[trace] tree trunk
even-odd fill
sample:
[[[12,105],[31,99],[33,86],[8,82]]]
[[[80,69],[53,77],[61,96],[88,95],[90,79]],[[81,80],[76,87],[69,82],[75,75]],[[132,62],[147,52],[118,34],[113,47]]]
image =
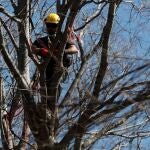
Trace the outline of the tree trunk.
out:
[[[25,0],[27,1],[22,0],[18,0],[18,5],[17,9],[16,14],[17,15],[20,20],[21,18],[21,23],[18,23],[19,42],[19,50],[17,51],[18,53],[17,52],[18,58],[18,68],[22,76],[23,75],[27,81],[28,84],[30,80],[29,75],[29,63],[28,50],[26,48],[26,43],[25,34],[27,38],[29,41],[29,28],[30,30],[29,23],[29,6],[30,0]]]

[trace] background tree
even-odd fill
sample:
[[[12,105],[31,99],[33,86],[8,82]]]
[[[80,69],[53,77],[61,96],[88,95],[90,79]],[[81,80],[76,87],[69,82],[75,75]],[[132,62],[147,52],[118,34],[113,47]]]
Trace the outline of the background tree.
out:
[[[70,0],[44,1],[32,0],[2,1],[0,8],[0,49],[2,57],[1,62],[1,96],[1,122],[1,138],[3,149],[37,149],[41,150],[52,149],[94,149],[98,148],[113,149],[118,149],[122,147],[130,148],[135,147],[139,148],[147,145],[143,143],[149,135],[149,112],[150,84],[149,77],[150,69],[149,52],[150,42],[148,38],[149,24],[149,7],[144,8],[144,4],[129,1],[113,0],[78,0],[74,1]],[[44,75],[45,67],[39,63],[31,52],[30,43],[43,34],[43,18],[49,13],[54,11],[58,13],[61,18],[59,29],[63,34],[62,36],[58,33],[56,40],[60,41],[60,54],[57,58],[59,62],[52,83],[50,83],[51,90],[46,88]],[[62,58],[67,38],[71,38],[75,40],[81,53],[81,58],[73,56],[73,65],[69,68],[68,77],[64,82],[62,81],[63,75],[67,71],[62,64]],[[35,71],[41,75],[36,80],[38,84],[35,90],[32,88]],[[60,83],[62,90],[60,97],[57,97],[58,87]]]

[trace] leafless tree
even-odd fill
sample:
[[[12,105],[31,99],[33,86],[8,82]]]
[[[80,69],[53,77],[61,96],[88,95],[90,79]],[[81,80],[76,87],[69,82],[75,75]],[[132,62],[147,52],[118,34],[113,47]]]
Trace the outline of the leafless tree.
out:
[[[149,29],[149,8],[137,4],[132,1],[114,0],[59,0],[55,1],[25,0],[1,0],[0,11],[0,51],[1,55],[0,74],[0,100],[1,108],[0,122],[2,147],[5,149],[22,149],[55,150],[72,149],[76,150],[87,149],[120,149],[123,147],[134,148],[138,149],[142,148],[142,141],[149,137],[150,132],[148,132],[149,114],[150,84],[149,76],[150,72],[149,45],[148,33]],[[43,19],[47,14],[54,11],[58,13],[61,19],[59,29],[63,34],[58,34],[55,39],[60,42],[57,69],[48,88],[46,87],[44,74],[46,68],[32,53],[31,44],[35,39],[44,34]],[[81,54],[80,58],[75,56],[72,57],[73,63],[69,70],[64,67],[62,61],[65,45],[68,38],[75,40]],[[63,79],[65,73],[68,74],[67,78]],[[61,92],[59,96],[59,87],[61,87]],[[36,88],[32,88],[36,82]]]

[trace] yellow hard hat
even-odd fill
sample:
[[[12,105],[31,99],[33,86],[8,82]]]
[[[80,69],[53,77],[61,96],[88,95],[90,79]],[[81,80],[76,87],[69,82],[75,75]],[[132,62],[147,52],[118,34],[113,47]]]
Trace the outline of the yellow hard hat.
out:
[[[50,13],[44,20],[45,23],[53,23],[58,24],[60,20],[60,17],[55,13]]]

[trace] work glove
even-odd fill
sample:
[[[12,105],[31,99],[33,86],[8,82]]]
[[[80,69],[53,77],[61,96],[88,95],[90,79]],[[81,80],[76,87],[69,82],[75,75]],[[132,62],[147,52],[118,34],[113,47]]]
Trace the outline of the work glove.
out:
[[[48,56],[49,52],[48,53],[48,49],[44,48],[40,48],[40,52],[41,56],[45,57]]]

